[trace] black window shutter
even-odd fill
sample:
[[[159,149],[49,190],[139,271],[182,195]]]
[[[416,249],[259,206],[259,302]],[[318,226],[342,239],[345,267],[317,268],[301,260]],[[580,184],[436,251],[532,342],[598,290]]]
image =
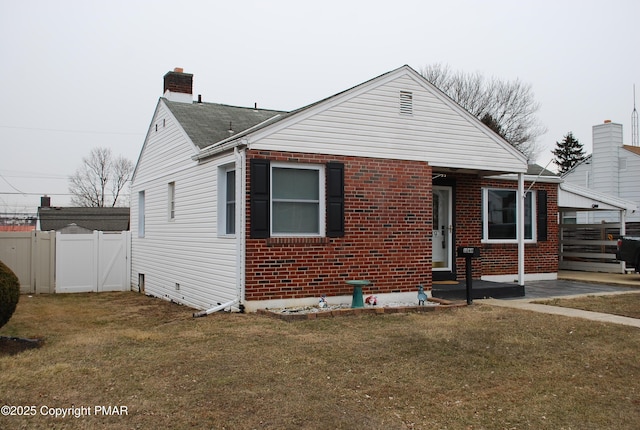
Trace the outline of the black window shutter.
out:
[[[537,241],[548,241],[547,226],[548,219],[547,212],[547,190],[538,190],[536,195],[537,199]]]
[[[327,171],[326,180],[327,184],[326,191],[326,224],[327,228],[326,235],[329,237],[341,237],[345,235],[344,218],[344,163],[331,162],[327,164]]]
[[[250,159],[250,178],[251,182],[250,191],[250,238],[268,238],[270,234],[270,164],[269,160],[257,159]]]

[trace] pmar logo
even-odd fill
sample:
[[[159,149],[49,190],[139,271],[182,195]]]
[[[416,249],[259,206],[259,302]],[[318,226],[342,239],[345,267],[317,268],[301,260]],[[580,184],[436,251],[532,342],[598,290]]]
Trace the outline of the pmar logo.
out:
[[[113,406],[107,406],[101,405],[103,406],[95,405],[94,408],[94,415],[113,416],[115,415],[120,416],[124,416],[128,415],[128,406],[115,405]]]

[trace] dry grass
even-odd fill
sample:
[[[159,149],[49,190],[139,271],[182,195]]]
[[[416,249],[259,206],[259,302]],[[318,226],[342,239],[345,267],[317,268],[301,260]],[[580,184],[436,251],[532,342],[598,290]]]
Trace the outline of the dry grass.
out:
[[[445,312],[375,316],[357,316],[289,323],[252,314],[217,314],[193,320],[193,310],[133,293],[23,296],[14,315],[0,335],[46,338],[42,348],[0,358],[0,404],[58,407],[108,405],[128,406],[128,416],[42,417],[0,416],[0,428],[131,428],[299,429],[600,429],[604,428],[635,429],[640,421],[640,333],[637,328],[527,312],[478,304]]]
[[[543,304],[584,310],[611,314],[640,319],[640,293],[628,293],[619,295],[589,296],[570,299],[555,299],[535,302]]]

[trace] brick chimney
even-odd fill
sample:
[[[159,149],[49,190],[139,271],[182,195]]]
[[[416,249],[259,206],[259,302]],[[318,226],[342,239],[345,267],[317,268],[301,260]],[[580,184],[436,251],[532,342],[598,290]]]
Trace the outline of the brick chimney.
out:
[[[167,72],[164,76],[164,83],[163,96],[169,100],[178,102],[189,103],[193,102],[193,74],[184,73],[182,68],[175,68],[174,71]]]

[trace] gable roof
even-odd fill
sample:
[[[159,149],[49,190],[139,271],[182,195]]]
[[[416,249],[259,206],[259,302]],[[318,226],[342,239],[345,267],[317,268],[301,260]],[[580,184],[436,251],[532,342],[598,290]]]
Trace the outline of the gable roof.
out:
[[[534,175],[542,177],[559,177],[559,175],[539,165],[534,163],[535,164],[529,164],[528,167],[526,174],[529,175]]]
[[[287,114],[287,112],[274,110],[241,107],[212,103],[186,103],[170,101],[165,98],[160,98],[175,117],[193,143],[201,149],[234,136],[266,121],[275,120]],[[228,132],[231,128],[233,133]]]
[[[130,209],[121,207],[40,207],[38,210],[38,215],[41,231],[60,230],[72,224],[73,224],[91,231],[95,230],[100,231],[124,231],[129,230]]]
[[[432,123],[426,126],[431,126],[430,142],[437,142],[441,148],[463,136],[468,142],[471,135],[479,137],[478,146],[473,147],[457,144],[458,155],[441,152],[428,160],[431,166],[445,168],[467,168],[468,160],[473,159],[473,154],[482,155],[477,159],[485,159],[490,148],[499,149],[509,161],[500,160],[503,164],[494,163],[490,168],[484,169],[479,165],[472,167],[478,170],[491,171],[495,174],[509,172],[526,172],[527,166],[526,157],[519,151],[422,76],[407,64],[344,91],[278,117],[236,134],[203,149],[193,158],[201,160],[227,150],[243,142],[253,146],[257,142],[275,134],[282,130],[299,124],[311,117],[318,118],[324,113],[341,104],[346,103],[376,89],[401,79],[423,89],[450,113],[449,120],[456,127],[461,124],[465,124],[466,129],[455,136],[449,133],[434,132],[442,123],[434,127]],[[403,154],[396,154],[401,157],[421,158],[424,154],[419,154],[424,148],[424,141],[411,136],[406,141],[412,140],[417,144],[410,155],[406,146]],[[389,135],[389,130],[381,130],[381,132],[372,136],[363,136],[363,138],[383,139]],[[349,149],[343,146],[324,150],[345,152]],[[362,154],[354,146],[354,154]],[[433,113],[439,110],[435,107]],[[496,159],[490,156],[491,161]],[[422,127],[422,133],[426,127]]]

